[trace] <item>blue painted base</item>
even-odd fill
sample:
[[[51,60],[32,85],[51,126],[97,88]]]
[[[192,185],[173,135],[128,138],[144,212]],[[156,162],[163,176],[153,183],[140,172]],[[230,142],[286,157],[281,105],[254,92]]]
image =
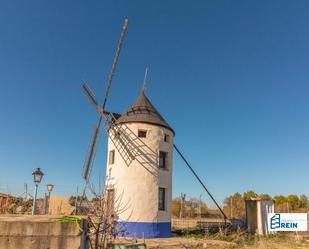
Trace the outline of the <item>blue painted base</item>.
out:
[[[149,222],[126,222],[122,221],[117,223],[117,230],[120,234],[119,236],[131,238],[157,238],[172,237],[171,228],[171,222],[157,222],[153,223]]]

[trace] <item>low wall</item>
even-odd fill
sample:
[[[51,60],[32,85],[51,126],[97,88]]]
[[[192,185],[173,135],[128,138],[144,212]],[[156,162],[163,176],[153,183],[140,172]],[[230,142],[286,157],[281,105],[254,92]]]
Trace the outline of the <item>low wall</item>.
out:
[[[81,248],[81,232],[76,222],[57,222],[52,219],[60,216],[43,216],[39,215],[37,216],[0,216],[0,248],[7,249],[77,249]]]
[[[172,228],[175,229],[184,229],[197,228],[199,223],[209,223],[220,224],[224,224],[224,220],[223,219],[211,218],[182,218],[184,219],[178,218],[172,218]]]

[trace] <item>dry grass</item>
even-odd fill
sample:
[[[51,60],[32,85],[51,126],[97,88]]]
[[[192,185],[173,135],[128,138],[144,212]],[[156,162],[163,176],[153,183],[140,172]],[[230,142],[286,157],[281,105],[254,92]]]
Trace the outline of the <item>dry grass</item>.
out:
[[[237,232],[229,235],[219,234],[208,236],[183,237],[179,237],[160,239],[146,239],[147,248],[154,249],[302,249],[309,248],[309,241],[306,236],[297,236],[294,234],[279,234],[266,237],[251,236],[244,233]]]
[[[276,234],[278,235],[274,235],[266,237],[257,237],[248,243],[244,243],[241,247],[238,248],[245,249],[250,249],[254,248],[261,249],[296,249],[309,248],[309,242],[306,238],[306,237],[293,234]]]

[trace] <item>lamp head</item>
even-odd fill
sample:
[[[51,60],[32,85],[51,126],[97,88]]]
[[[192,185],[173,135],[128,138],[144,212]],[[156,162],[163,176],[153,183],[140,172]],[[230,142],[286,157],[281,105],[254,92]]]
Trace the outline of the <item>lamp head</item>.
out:
[[[44,174],[40,169],[41,168],[38,168],[32,173],[34,181],[36,184],[40,183]]]
[[[54,186],[53,184],[47,184],[47,190],[50,192],[53,190]]]

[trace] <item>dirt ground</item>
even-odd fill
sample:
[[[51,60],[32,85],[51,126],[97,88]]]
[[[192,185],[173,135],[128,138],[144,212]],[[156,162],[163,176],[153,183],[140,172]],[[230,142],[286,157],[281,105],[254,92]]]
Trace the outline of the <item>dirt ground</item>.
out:
[[[147,248],[154,249],[170,249],[191,248],[215,248],[222,249],[235,248],[236,244],[232,242],[228,242],[217,240],[204,239],[186,238],[180,238],[176,237],[176,238],[154,239],[148,239],[146,240]]]
[[[148,249],[212,249],[255,249],[302,249],[309,248],[309,241],[305,238],[297,236],[289,236],[287,237],[259,238],[250,239],[250,241],[246,240],[228,241],[206,238],[193,238],[179,237],[160,239],[146,239],[145,241]]]

